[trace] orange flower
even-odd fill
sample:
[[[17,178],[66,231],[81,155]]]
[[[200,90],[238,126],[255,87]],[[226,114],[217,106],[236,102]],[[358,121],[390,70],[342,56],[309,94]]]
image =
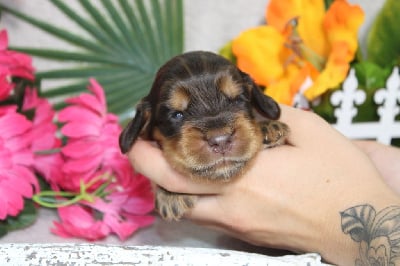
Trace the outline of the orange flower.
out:
[[[271,0],[266,12],[266,17],[268,24],[247,30],[239,35],[232,43],[232,50],[237,59],[238,67],[252,76],[259,85],[266,86],[266,92],[278,101],[287,104],[293,104],[294,97],[300,90],[307,78],[313,83],[301,91],[309,100],[313,100],[328,90],[337,87],[345,78],[349,69],[349,64],[354,57],[358,46],[357,39],[357,32],[364,19],[364,14],[360,7],[349,5],[346,0],[335,0],[326,12],[323,0]]]

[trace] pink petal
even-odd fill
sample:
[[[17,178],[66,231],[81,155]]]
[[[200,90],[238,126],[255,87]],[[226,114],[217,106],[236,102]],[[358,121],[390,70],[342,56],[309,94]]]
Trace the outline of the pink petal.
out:
[[[148,213],[152,211],[154,208],[154,201],[153,197],[149,198],[131,198],[128,200],[126,202],[123,206],[123,210],[131,214],[139,215],[143,215]]]
[[[93,217],[88,211],[83,208],[79,206],[73,205],[74,206],[62,207],[57,210],[62,221],[67,221],[72,224],[80,224],[81,227],[88,227],[92,226],[95,222],[94,218]]]
[[[6,173],[7,182],[2,181],[4,182],[1,183],[2,195],[6,197],[11,197],[11,195],[18,195],[21,197],[23,196],[27,198],[31,198],[33,194],[33,189],[30,183],[23,178],[22,178],[18,176],[19,172],[17,172],[9,171],[8,176]]]
[[[72,159],[76,159],[84,157],[92,156],[96,156],[100,154],[101,153],[103,153],[106,147],[104,147],[93,141],[85,140],[81,140],[83,141],[77,141],[68,143],[67,145],[62,148],[62,153],[66,156],[71,158]]]
[[[95,171],[99,166],[102,161],[102,157],[100,156],[96,156],[98,157],[84,157],[79,159],[73,160],[67,160],[64,165],[62,170],[66,173],[84,173],[88,171]]]
[[[16,105],[10,105],[6,106],[0,106],[0,119],[3,115],[4,116],[10,113],[16,113],[16,112],[18,108]]]
[[[59,141],[60,140],[55,137],[55,133],[51,124],[47,127],[44,127],[40,128],[36,127],[32,133],[33,142],[32,143],[31,147],[32,151],[36,152],[48,150],[55,148],[58,148],[60,143]]]
[[[51,184],[58,184],[63,177],[63,173],[61,170],[64,162],[62,157],[61,154],[53,154],[49,155],[39,155],[35,156],[34,166],[35,170],[39,173]]]
[[[124,214],[124,218],[129,221],[136,223],[139,227],[144,227],[149,226],[154,223],[155,217],[153,216],[147,215],[141,216],[137,216],[128,214]]]
[[[14,168],[14,172],[15,171],[17,176],[21,178],[23,178],[24,181],[19,182],[19,184],[24,183],[29,184],[30,188],[29,187],[29,192],[27,188],[24,190],[20,190],[23,195],[27,197],[31,197],[32,196],[32,192],[31,191],[33,186],[34,191],[36,192],[40,191],[39,183],[38,182],[37,178],[31,169],[29,169],[26,167],[18,165],[17,164]]]
[[[85,137],[90,136],[99,136],[100,134],[100,128],[94,125],[90,124],[84,124],[77,122],[70,122],[63,126],[61,130],[62,134],[68,137],[77,138]]]
[[[7,49],[8,47],[8,38],[7,29],[6,31],[5,29],[0,32],[0,51],[3,51]]]
[[[106,112],[106,108],[94,95],[85,93],[82,93],[81,95],[67,99],[66,102],[70,104],[74,104],[83,106],[85,108],[92,110],[98,114],[98,115],[103,116]]]
[[[53,223],[54,227],[49,230],[54,234],[58,235],[58,236],[66,238],[69,238],[74,237],[64,229],[63,224],[55,221]]]
[[[0,53],[0,65],[2,65],[8,68],[10,74],[13,76],[24,78],[31,80],[34,80],[34,74],[33,76],[34,69],[32,66],[32,62],[31,57],[25,54],[14,51],[8,50],[6,50]]]
[[[21,135],[19,135],[12,137],[7,140],[6,147],[11,151],[14,153],[18,152],[19,151],[28,150],[30,147],[31,142],[32,144],[32,139],[31,134],[26,134],[25,136]]]
[[[1,146],[0,144],[0,174],[2,169],[8,169],[12,168],[13,165],[11,152],[7,149]]]
[[[83,207],[74,205],[74,206],[63,207],[58,209],[59,215],[60,215],[61,223],[55,223],[56,228],[51,229],[53,233],[59,234],[65,237],[78,237],[90,240],[95,240],[103,238],[110,232],[109,228],[101,221],[96,221],[94,218],[92,213]]]
[[[137,224],[134,223],[121,221],[114,216],[113,215],[105,214],[104,219],[104,223],[108,225],[110,228],[112,232],[116,233],[121,240],[125,240],[131,235],[139,228]]]
[[[0,74],[0,101],[3,100],[5,100],[10,94],[14,87],[14,84],[11,84],[7,79],[7,75]]]
[[[31,129],[32,125],[32,123],[24,116],[17,113],[8,113],[5,115],[0,117],[0,135],[4,138],[9,138],[9,137],[17,135],[22,134]]]
[[[7,184],[6,182],[1,182],[0,185],[0,192],[2,196],[6,205],[6,212],[10,215],[14,215],[18,214],[14,211],[22,210],[23,206],[23,196],[13,189],[12,188],[11,184]]]
[[[52,106],[51,105],[47,100],[41,99],[36,108],[34,120],[33,120],[35,125],[48,124],[53,124],[53,122],[55,115],[55,111],[54,111]]]
[[[26,111],[27,110],[32,109],[38,106],[39,102],[40,102],[40,98],[38,97],[37,90],[29,87],[26,87],[23,101],[23,105],[22,109]]]
[[[12,158],[13,156],[13,161],[15,164],[22,165],[27,167],[31,167],[33,165],[34,159],[33,159],[34,157],[32,151],[28,149],[23,149],[25,150],[20,150],[16,152],[13,153]]]
[[[8,215],[8,210],[7,206],[8,206],[5,198],[0,197],[0,221],[6,219],[6,218]]]
[[[89,80],[90,82],[90,86],[89,84],[88,89],[94,93],[102,106],[106,107],[106,99],[105,95],[104,90],[101,86],[97,81],[96,79],[92,78],[90,78]]]
[[[77,106],[73,105],[75,106],[70,106],[65,108],[59,112],[58,116],[58,120],[61,122],[67,122],[71,121],[76,122],[76,121],[93,123],[94,124],[99,126],[103,124],[103,119],[97,114],[86,108],[81,106]]]

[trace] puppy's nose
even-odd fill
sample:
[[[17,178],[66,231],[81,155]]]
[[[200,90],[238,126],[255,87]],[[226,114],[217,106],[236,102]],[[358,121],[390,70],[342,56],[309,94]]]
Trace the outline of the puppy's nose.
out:
[[[213,152],[218,153],[225,153],[231,150],[232,144],[232,135],[230,134],[217,134],[219,135],[214,135],[209,137],[207,140],[209,145],[212,149]]]

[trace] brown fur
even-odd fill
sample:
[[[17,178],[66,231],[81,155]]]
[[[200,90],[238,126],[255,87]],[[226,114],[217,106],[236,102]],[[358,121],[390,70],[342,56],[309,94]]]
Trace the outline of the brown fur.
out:
[[[276,146],[284,143],[289,131],[287,126],[277,120],[280,114],[279,106],[269,97],[262,93],[249,76],[239,70],[227,60],[217,55],[206,52],[191,52],[175,57],[162,66],[158,72],[149,95],[144,98],[138,106],[136,116],[120,135],[120,144],[122,152],[127,152],[138,137],[158,142],[167,160],[173,168],[185,176],[199,182],[227,182],[239,177],[247,170],[257,153],[263,148]],[[179,220],[195,203],[197,195],[178,194],[159,188],[156,193],[156,207],[162,217],[168,220]]]

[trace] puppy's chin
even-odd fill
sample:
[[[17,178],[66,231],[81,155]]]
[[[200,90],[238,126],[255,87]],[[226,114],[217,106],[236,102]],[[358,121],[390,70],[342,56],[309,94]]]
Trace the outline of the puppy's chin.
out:
[[[227,182],[240,175],[241,175],[248,162],[249,161],[241,159],[235,158],[227,158],[223,157],[218,160],[210,164],[206,165],[197,165],[196,167],[192,167],[188,169],[192,177],[197,178],[205,179],[210,181],[221,182]]]

